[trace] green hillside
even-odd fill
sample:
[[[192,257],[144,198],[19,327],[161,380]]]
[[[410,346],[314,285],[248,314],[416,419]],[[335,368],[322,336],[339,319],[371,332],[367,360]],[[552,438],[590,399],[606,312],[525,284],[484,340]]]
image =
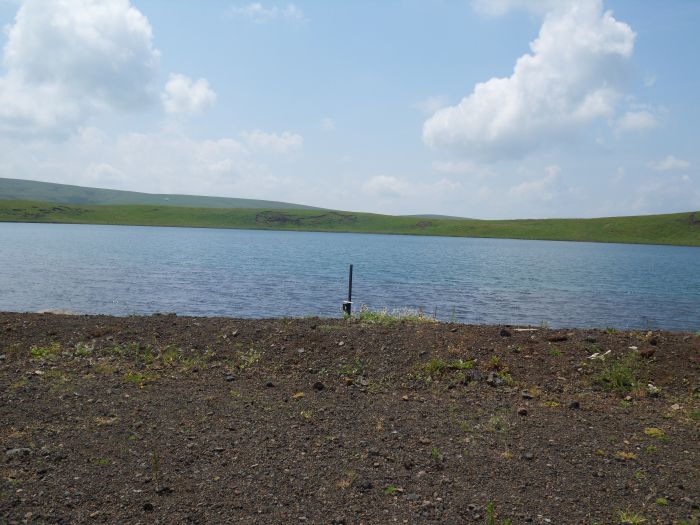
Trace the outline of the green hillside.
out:
[[[152,194],[136,192],[85,187],[36,181],[4,178],[0,178],[0,200],[28,200],[66,204],[97,205],[150,205],[196,207],[207,208],[256,208],[279,209],[319,209],[314,207],[274,201],[233,198],[170,194]]]
[[[23,201],[0,201],[0,221],[167,226],[315,231],[480,237],[655,244],[700,246],[700,212],[694,212],[660,215],[582,219],[511,220],[435,219],[322,210],[189,208],[169,206],[115,205],[96,206],[92,205],[72,205]]]

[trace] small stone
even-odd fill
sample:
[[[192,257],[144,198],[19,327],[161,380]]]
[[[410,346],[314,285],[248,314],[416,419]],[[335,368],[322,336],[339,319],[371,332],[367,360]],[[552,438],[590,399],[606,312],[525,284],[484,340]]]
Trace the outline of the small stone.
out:
[[[657,346],[659,342],[657,337],[653,337],[648,340],[649,344],[653,346]]]
[[[510,331],[504,328],[500,330],[500,336],[503,337],[511,337],[511,335],[512,335]]]
[[[227,382],[232,382],[236,380],[235,376],[231,375],[226,375],[225,374],[224,379]]]
[[[585,343],[586,342],[593,344],[597,342],[597,340],[595,337],[589,336],[584,339]]]
[[[533,397],[528,391],[523,391],[521,394],[522,398],[526,400],[530,400],[534,398]]]
[[[453,333],[457,332],[458,328],[457,330],[457,327],[454,327],[449,330]]]
[[[580,402],[578,401],[574,401],[569,404],[569,409],[576,410],[580,409]]]
[[[644,358],[651,358],[656,352],[656,347],[647,347],[639,351],[639,355]]]
[[[147,512],[151,512],[154,511],[154,507],[152,503],[148,502],[143,505],[143,510]]]
[[[534,459],[534,454],[529,452],[527,452],[523,454],[522,458],[529,461]]]
[[[674,404],[670,406],[671,410],[676,411],[680,410],[681,408],[681,406],[677,403]]]
[[[431,442],[431,440],[429,438],[425,437],[420,437],[418,441],[422,444],[430,444]]]
[[[275,386],[273,382],[272,381],[268,381],[265,383],[265,387],[270,388],[274,387]]]
[[[305,353],[305,349],[303,348],[299,348],[298,350],[297,348],[297,353],[301,354]]]
[[[0,361],[4,361],[6,359],[6,355],[4,354],[0,354]]]
[[[568,340],[568,336],[564,334],[558,334],[547,337],[547,341],[552,342],[563,342],[567,340]]]
[[[318,391],[322,391],[325,387],[325,386],[322,382],[318,381],[314,383],[313,388],[314,390]]]
[[[340,341],[338,344],[339,347],[341,347],[345,345],[345,342],[344,341]]]
[[[414,493],[410,493],[406,495],[406,500],[411,501],[417,501],[420,499],[419,495],[418,495]]]
[[[500,376],[493,372],[490,372],[486,380],[487,384],[488,384],[495,387],[503,385],[506,382]]]
[[[6,457],[10,458],[25,457],[32,455],[32,450],[28,448],[14,448],[6,451],[5,453]]]
[[[528,410],[524,407],[519,407],[517,411],[518,415],[523,416],[527,416],[528,414]]]

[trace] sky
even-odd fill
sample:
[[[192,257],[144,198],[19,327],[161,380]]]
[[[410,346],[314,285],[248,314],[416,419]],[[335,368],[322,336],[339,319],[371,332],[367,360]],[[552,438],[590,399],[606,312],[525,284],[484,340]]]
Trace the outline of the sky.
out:
[[[432,213],[485,219],[614,216],[700,210],[700,58],[700,2],[693,0],[471,0],[233,1],[135,0],[0,0],[0,24],[4,27],[0,71],[0,176],[125,190],[269,199],[343,210],[398,214]]]

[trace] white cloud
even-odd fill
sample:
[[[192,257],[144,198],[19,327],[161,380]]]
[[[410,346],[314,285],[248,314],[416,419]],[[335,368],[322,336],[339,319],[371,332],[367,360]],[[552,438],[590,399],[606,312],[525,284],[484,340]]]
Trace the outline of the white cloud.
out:
[[[184,75],[178,74],[171,74],[164,91],[161,95],[162,102],[167,113],[177,115],[194,114],[214,105],[216,98],[216,93],[211,89],[207,80],[203,78],[198,79],[196,82]]]
[[[666,171],[683,170],[689,168],[691,164],[689,161],[677,158],[673,155],[669,155],[662,160],[658,161],[653,161],[649,163],[650,167],[657,171]]]
[[[284,7],[273,6],[267,7],[257,1],[243,6],[232,6],[229,11],[232,15],[245,17],[257,23],[262,23],[278,19],[282,19],[290,21],[296,21],[300,22],[306,20],[302,10],[294,4],[289,4]]]
[[[324,117],[321,121],[320,125],[322,130],[330,132],[331,131],[335,131],[336,127],[334,120],[329,117]]]
[[[473,0],[472,3],[474,9],[478,12],[491,16],[502,16],[513,10],[523,10],[539,14],[544,14],[557,8],[560,8],[569,4],[571,0]]]
[[[556,165],[552,165],[545,168],[546,173],[544,177],[538,179],[526,181],[510,188],[509,195],[516,200],[523,201],[531,201],[535,200],[544,201],[551,201],[557,195],[558,191],[556,187],[561,169]]]
[[[505,78],[493,78],[476,86],[458,105],[441,109],[425,122],[423,129],[424,142],[431,147],[451,150],[461,154],[488,160],[507,157],[517,158],[543,145],[569,138],[595,121],[612,118],[622,93],[625,66],[633,51],[635,34],[627,24],[617,21],[610,12],[603,12],[602,0],[585,0],[551,12],[546,16],[537,38],[530,45],[532,53],[523,55],[516,61],[512,76]]]
[[[401,180],[396,177],[383,175],[373,177],[364,183],[362,187],[364,193],[374,197],[385,198],[396,198],[404,196],[410,192],[410,187],[406,182]]]
[[[641,110],[637,111],[629,111],[625,113],[619,118],[615,124],[615,129],[619,132],[637,132],[650,130],[656,128],[659,124],[657,118],[650,112],[646,110]]]
[[[64,0],[60,1],[24,0],[13,23],[7,30],[8,39],[4,48],[3,61],[6,73],[0,79],[0,133],[24,136],[42,134],[65,135],[73,131],[92,114],[105,109],[134,110],[149,106],[157,97],[156,81],[159,63],[159,53],[152,45],[152,30],[147,18],[125,0]]]
[[[284,154],[294,152],[300,150],[303,145],[303,136],[289,132],[284,132],[280,134],[272,133],[267,133],[260,130],[255,130],[251,132],[245,132],[242,134],[248,147],[257,152]]]
[[[446,96],[442,95],[435,96],[430,96],[416,104],[414,107],[423,113],[428,114],[432,114],[448,105],[448,100]]]
[[[129,133],[113,135],[88,127],[64,141],[20,142],[0,138],[3,170],[22,178],[88,186],[160,193],[183,193],[260,198],[303,202],[305,197],[297,193],[302,185],[296,177],[277,175],[289,171],[289,166],[296,162],[294,155],[281,153],[278,144],[226,137],[210,140],[197,140],[182,132],[164,131],[152,133]],[[268,136],[281,137],[292,135],[287,133],[267,133]]]

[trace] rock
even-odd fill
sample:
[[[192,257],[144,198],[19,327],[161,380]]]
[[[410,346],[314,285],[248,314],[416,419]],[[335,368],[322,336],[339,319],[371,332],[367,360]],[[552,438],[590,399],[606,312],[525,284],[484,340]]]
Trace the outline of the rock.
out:
[[[524,407],[519,407],[517,411],[518,415],[523,416],[527,416],[528,414],[528,410]]]
[[[650,358],[654,355],[656,351],[656,347],[646,347],[648,348],[644,348],[638,352],[641,357],[646,358]]]
[[[322,382],[318,381],[313,384],[313,389],[317,391],[322,391],[325,387],[325,386]]]
[[[235,376],[228,374],[224,376],[224,380],[227,382],[232,382],[236,380]]]
[[[522,458],[526,460],[530,461],[534,459],[534,454],[529,452],[527,452],[523,454]]]
[[[360,490],[364,491],[368,491],[372,489],[373,485],[371,481],[367,480],[364,480],[357,482],[357,486]]]
[[[574,401],[569,404],[569,409],[576,410],[580,409],[580,402],[578,401]]]
[[[524,390],[521,394],[522,398],[526,400],[530,400],[534,398],[533,397],[529,392],[525,391]]]
[[[568,340],[568,336],[564,334],[558,334],[547,337],[547,341],[552,342],[561,342],[566,341]]]
[[[268,381],[265,383],[265,387],[270,388],[274,387],[275,386],[273,382],[272,381]]]
[[[147,512],[151,512],[154,511],[154,507],[152,503],[148,502],[143,505],[143,510]]]
[[[7,458],[11,459],[18,458],[22,458],[30,456],[32,454],[32,450],[28,448],[14,448],[6,451],[5,454]]]
[[[411,501],[417,501],[420,499],[419,495],[418,495],[414,493],[410,493],[406,495],[406,500]]]
[[[429,438],[425,437],[420,437],[418,441],[419,441],[420,444],[430,444],[431,442],[431,440]]]
[[[497,387],[502,385],[506,382],[503,379],[494,372],[490,372],[486,380],[486,381],[489,385]]]
[[[501,329],[500,334],[501,337],[511,337],[511,332],[504,328],[505,329]]]
[[[597,342],[597,338],[591,336],[587,336],[589,337],[584,338],[584,341],[589,343],[594,344]]]
[[[453,333],[457,332],[458,328],[457,330],[457,327],[454,327],[449,330]]]
[[[0,361],[4,361],[6,359],[6,355],[4,354],[0,354]]]
[[[345,342],[344,341],[340,341],[338,344],[339,347],[341,347],[345,345]]]
[[[648,342],[649,342],[649,344],[653,346],[657,346],[659,341],[657,337],[651,337]]]

